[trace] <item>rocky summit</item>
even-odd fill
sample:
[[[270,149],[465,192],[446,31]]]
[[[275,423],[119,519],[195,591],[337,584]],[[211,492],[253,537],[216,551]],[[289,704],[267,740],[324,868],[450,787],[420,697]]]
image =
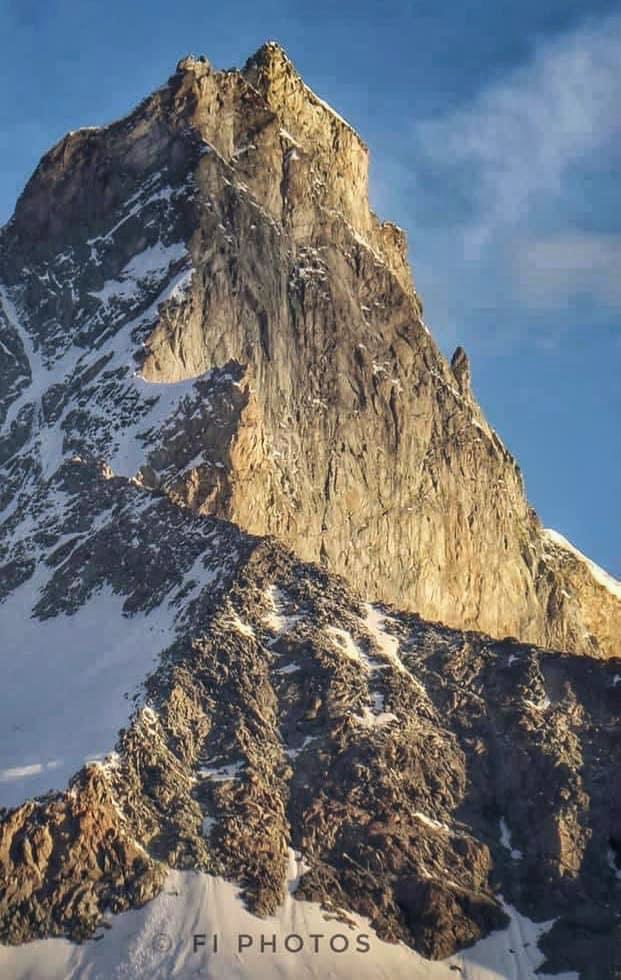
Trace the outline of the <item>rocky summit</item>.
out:
[[[374,940],[358,961],[308,954],[280,973],[265,955],[246,971],[213,955],[200,962],[207,977],[293,976],[302,962],[310,975],[422,978],[530,978],[537,970],[574,980],[614,980],[621,975],[621,586],[540,521],[528,502],[519,468],[472,395],[470,360],[461,347],[447,363],[425,325],[401,229],[377,218],[368,205],[368,149],[352,127],[308,88],[278,44],[268,43],[240,70],[218,71],[204,58],[184,58],[169,81],[118,123],[70,133],[42,159],[0,235],[0,620],[3,678],[0,708],[0,975],[12,978],[195,976],[199,959],[161,927],[181,908],[268,932],[284,908],[293,923],[319,921],[325,934],[365,930]],[[122,963],[114,958],[132,927],[138,937]]]

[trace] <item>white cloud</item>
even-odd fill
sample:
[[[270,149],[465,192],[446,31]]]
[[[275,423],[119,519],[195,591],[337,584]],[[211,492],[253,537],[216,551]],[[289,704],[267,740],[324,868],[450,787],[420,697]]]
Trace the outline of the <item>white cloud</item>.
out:
[[[516,245],[514,256],[514,271],[518,287],[527,303],[538,308],[555,308],[562,302],[573,297],[590,293],[598,296],[601,301],[611,306],[621,306],[621,236],[575,233],[523,241]]]
[[[480,93],[472,105],[438,121],[423,123],[418,133],[430,157],[459,166],[474,168],[478,185],[477,194],[481,210],[479,232],[489,236],[498,223],[521,221],[540,195],[560,192],[568,170],[582,159],[621,137],[621,70],[621,17],[614,17],[540,46],[529,63]]]

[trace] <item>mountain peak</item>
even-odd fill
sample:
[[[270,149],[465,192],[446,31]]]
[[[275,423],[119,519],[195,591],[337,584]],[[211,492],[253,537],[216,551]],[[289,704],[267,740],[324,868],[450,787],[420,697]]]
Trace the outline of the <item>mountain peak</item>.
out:
[[[566,586],[568,576],[586,592],[594,588],[572,556],[551,547],[526,501],[519,467],[484,418],[471,390],[469,357],[458,347],[449,366],[421,321],[422,309],[412,281],[404,232],[373,214],[368,202],[368,152],[356,132],[306,85],[279,44],[267,41],[240,70],[215,71],[204,57],[185,56],[172,78],[123,119],[101,129],[70,134],[45,156],[21,197],[0,248],[0,283],[21,290],[15,298],[38,341],[52,357],[74,345],[96,349],[101,329],[112,333],[142,307],[153,314],[127,358],[147,386],[188,381],[218,370],[235,380],[224,433],[216,431],[183,464],[205,451],[206,459],[180,474],[167,453],[157,447],[132,455],[132,476],[200,512],[229,518],[253,533],[271,533],[307,559],[321,561],[379,599],[404,605],[449,624],[592,653],[613,653],[619,612],[610,591],[596,588],[584,609]],[[490,498],[499,500],[493,522],[488,515]],[[90,447],[100,458],[108,436]],[[193,446],[194,438],[184,431],[179,440]]]
[[[243,75],[262,93],[269,103],[278,113],[287,117],[289,123],[295,127],[296,116],[307,116],[310,111],[325,128],[344,127],[349,130],[364,151],[368,147],[353,127],[330,105],[322,99],[307,85],[282,46],[278,42],[268,41],[257,50],[247,61],[242,71]]]
[[[277,40],[267,40],[247,60],[246,65],[247,66],[253,63],[275,66],[280,65],[293,67],[292,62],[284,48]]]
[[[187,71],[195,71],[199,68],[204,70],[211,68],[209,61],[204,55],[196,56],[192,54],[188,54],[177,62],[176,71],[178,73],[183,73]]]

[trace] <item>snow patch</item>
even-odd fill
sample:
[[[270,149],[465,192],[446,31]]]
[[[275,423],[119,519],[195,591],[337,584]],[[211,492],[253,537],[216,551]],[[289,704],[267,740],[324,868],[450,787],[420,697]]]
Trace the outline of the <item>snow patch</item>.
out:
[[[105,283],[103,288],[92,295],[102,302],[92,322],[101,322],[104,335],[113,325],[113,311],[119,305],[124,314],[140,296],[143,285],[161,283],[160,292],[147,310],[88,350],[72,345],[51,363],[46,364],[25,327],[21,324],[18,312],[6,289],[0,287],[0,301],[10,325],[19,337],[29,362],[31,377],[9,408],[2,430],[6,433],[22,409],[30,403],[36,408],[31,442],[40,460],[44,478],[49,480],[64,460],[65,418],[75,407],[75,401],[69,402],[54,422],[45,424],[40,408],[42,397],[54,386],[68,383],[92,368],[96,362],[104,361],[107,376],[119,375],[119,393],[113,404],[92,400],[88,405],[89,430],[97,455],[105,457],[113,474],[134,478],[145,463],[152,441],[186,396],[195,396],[194,378],[171,384],[150,384],[136,372],[134,356],[136,345],[132,338],[134,331],[156,323],[162,303],[180,300],[191,286],[193,271],[185,244],[181,241],[167,247],[160,242],[135,256],[117,279]],[[119,427],[115,417],[117,405],[134,404],[133,419]],[[172,264],[184,261],[184,267],[167,280]]]
[[[289,758],[294,759],[298,757],[307,747],[308,745],[317,740],[318,736],[305,736],[302,743],[299,747],[286,749],[285,753]]]
[[[300,621],[302,617],[298,615],[286,615],[285,611],[287,603],[286,597],[283,592],[274,585],[270,585],[265,593],[265,597],[268,610],[264,616],[263,621],[269,630],[278,635],[289,631]]]
[[[543,532],[544,537],[550,542],[563,549],[570,552],[584,564],[590,572],[593,578],[609,592],[617,598],[621,598],[621,583],[581,552],[562,535],[557,531],[550,529],[545,529]]]
[[[345,127],[355,136],[358,142],[362,144],[362,140],[351,124],[349,123],[331,106],[317,95],[312,89],[303,82],[302,83],[303,87],[310,99],[320,106]]]
[[[205,816],[202,822],[202,835],[207,838],[208,838],[213,828],[216,826],[217,822],[215,818],[209,816]]]
[[[232,626],[236,631],[245,636],[254,639],[255,635],[254,629],[248,624],[241,620],[237,612],[233,612],[231,619]]]
[[[212,781],[217,782],[221,782],[234,780],[238,778],[245,764],[243,760],[235,763],[210,767],[208,766],[199,768],[199,776],[202,778],[208,778]]]
[[[166,247],[161,241],[134,256],[119,275],[118,279],[106,281],[101,290],[88,294],[105,304],[109,304],[111,300],[119,301],[126,300],[135,294],[139,285],[150,278],[163,275],[174,262],[178,262],[188,255],[185,243],[178,242]],[[184,276],[188,274],[186,269]]]
[[[382,727],[394,721],[398,721],[397,716],[389,712],[383,712],[376,714],[365,705],[362,710],[362,715],[358,715],[354,716],[354,721],[361,727],[367,729]]]
[[[360,664],[365,670],[369,670],[369,660],[354,641],[350,633],[344,629],[330,626],[327,631],[340,652],[345,654],[349,659]]]
[[[387,632],[384,627],[389,618],[375,606],[365,603],[366,618],[364,622],[375,643],[382,653],[396,669],[403,673],[409,673],[403,664],[399,655],[399,643],[396,637]]]
[[[447,824],[434,819],[423,813],[418,811],[414,811],[413,816],[420,821],[432,829],[450,834],[451,830]]]
[[[512,848],[511,833],[504,817],[502,817],[499,822],[500,832],[500,842],[505,849],[509,851],[510,855],[513,860],[520,860],[523,858],[523,854],[521,850]]]

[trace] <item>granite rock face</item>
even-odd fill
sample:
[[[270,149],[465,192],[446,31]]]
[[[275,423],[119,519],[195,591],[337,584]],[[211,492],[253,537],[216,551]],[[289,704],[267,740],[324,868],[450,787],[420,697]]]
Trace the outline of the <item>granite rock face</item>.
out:
[[[58,366],[68,348],[84,350],[83,360],[131,323],[128,354],[145,390],[197,380],[199,421],[179,418],[135,460],[135,476],[195,511],[229,519],[254,534],[275,536],[305,560],[319,561],[367,594],[455,626],[598,656],[617,654],[621,623],[620,598],[591,576],[583,590],[567,588],[564,556],[549,547],[525,495],[519,467],[484,418],[471,392],[469,360],[460,347],[449,366],[428,332],[408,267],[404,234],[394,224],[379,221],[367,205],[368,151],[355,131],[305,85],[280,47],[268,43],[239,71],[216,72],[204,59],[185,58],[172,78],[125,119],[104,129],[72,132],[44,158],[21,197],[0,242],[0,279],[38,353]],[[92,399],[83,398],[79,410],[67,405],[65,377],[42,395],[62,436],[62,450],[83,445],[79,428],[91,429]],[[233,373],[229,404],[207,409],[211,375]],[[99,401],[109,367],[104,359],[89,366],[87,385]],[[5,324],[11,380],[25,354],[10,324]],[[115,374],[116,402],[135,398],[126,364]],[[9,453],[28,425],[23,412],[8,429]],[[105,460],[111,448],[102,440],[90,450]]]

